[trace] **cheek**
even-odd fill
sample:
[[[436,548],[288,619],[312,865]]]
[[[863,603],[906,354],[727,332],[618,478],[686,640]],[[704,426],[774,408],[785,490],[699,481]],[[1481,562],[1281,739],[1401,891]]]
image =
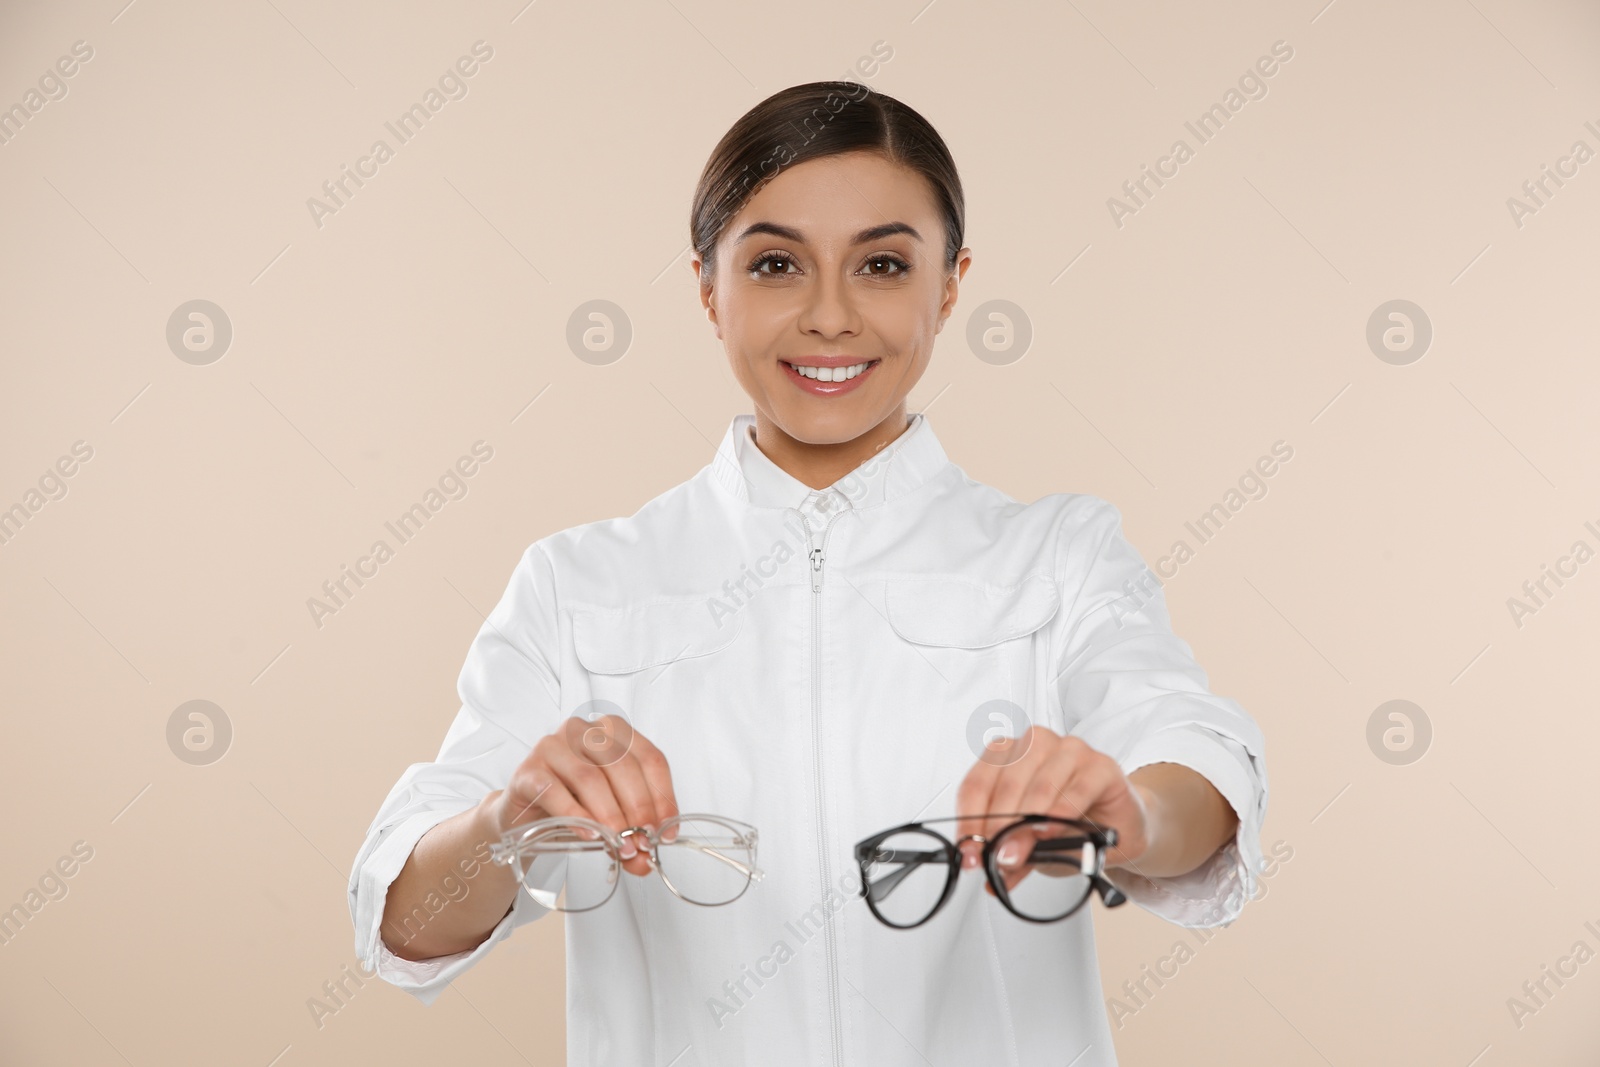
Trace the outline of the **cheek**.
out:
[[[775,323],[784,317],[783,309],[765,294],[735,287],[725,293],[719,307],[719,320],[722,325],[725,340],[738,340],[744,348],[759,347],[774,331]]]
[[[747,392],[771,388],[762,383],[774,370],[765,354],[771,348],[759,317],[751,317],[749,306],[735,306],[733,315],[726,315],[719,311],[720,341],[730,368],[740,387]]]
[[[919,286],[915,291],[898,294],[899,298],[883,308],[882,327],[885,338],[893,341],[895,347],[904,352],[930,347],[938,331],[938,318],[944,290],[935,286]]]
[[[721,339],[731,363],[736,367],[752,367],[760,362],[760,354],[763,348],[762,332],[760,322],[743,315],[736,314],[722,319]]]
[[[927,316],[921,306],[914,308],[906,308],[874,320],[869,326],[885,354],[909,363],[927,359],[931,354],[935,337],[936,320]]]

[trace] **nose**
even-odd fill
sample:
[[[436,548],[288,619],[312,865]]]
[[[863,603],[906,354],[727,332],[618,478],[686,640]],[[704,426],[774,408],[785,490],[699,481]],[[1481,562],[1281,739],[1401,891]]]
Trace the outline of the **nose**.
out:
[[[799,324],[803,331],[831,338],[847,333],[857,333],[858,320],[857,311],[846,281],[829,269],[821,269],[815,281],[806,289],[806,302]]]

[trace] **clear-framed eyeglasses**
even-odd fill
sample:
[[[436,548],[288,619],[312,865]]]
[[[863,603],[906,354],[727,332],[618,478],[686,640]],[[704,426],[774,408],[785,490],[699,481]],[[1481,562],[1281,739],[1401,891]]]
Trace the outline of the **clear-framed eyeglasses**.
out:
[[[887,926],[907,930],[928,921],[951,896],[961,869],[960,845],[971,839],[982,844],[982,865],[993,893],[1007,910],[1022,919],[1043,923],[1059,921],[1077,912],[1095,891],[1108,908],[1124,904],[1126,895],[1103,876],[1104,854],[1117,841],[1117,830],[1090,822],[1046,815],[1010,813],[978,817],[979,825],[993,833],[968,834],[953,842],[928,824],[956,822],[960,816],[903,824],[858,841],[854,853],[861,870],[862,894],[873,914]]]
[[[622,870],[621,848],[630,839],[676,896],[693,904],[715,907],[733,902],[764,874],[756,865],[756,828],[737,820],[709,814],[682,814],[666,820],[655,831],[633,826],[617,832],[600,823],[580,817],[552,817],[511,828],[491,848],[491,861],[504,866],[518,864],[523,887],[542,907],[565,912],[584,912],[601,906],[613,896]]]

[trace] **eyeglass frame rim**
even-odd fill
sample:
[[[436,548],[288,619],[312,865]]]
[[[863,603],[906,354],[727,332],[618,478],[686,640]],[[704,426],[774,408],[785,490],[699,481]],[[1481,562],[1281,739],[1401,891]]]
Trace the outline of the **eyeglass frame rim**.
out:
[[[968,839],[982,842],[981,860],[987,881],[1004,907],[1022,921],[1043,924],[1064,921],[1080,911],[1097,892],[1107,908],[1125,904],[1128,896],[1104,876],[1104,850],[1117,844],[1118,832],[1114,827],[1104,827],[1091,820],[1051,815],[1036,812],[1022,813],[1013,812],[938,817],[901,824],[858,841],[854,849],[861,876],[860,895],[878,921],[894,929],[913,929],[926,923],[942,910],[953,892],[961,872],[959,844]],[[1012,904],[999,872],[995,846],[1000,838],[1019,826],[1045,821],[1063,823],[1082,829],[1095,847],[1096,871],[1088,875],[1091,885],[1083,900],[1066,913],[1054,918],[1042,919],[1022,914]],[[876,908],[869,894],[867,852],[895,833],[919,830],[944,844],[949,868],[945,886],[937,902],[924,917],[915,923],[903,925],[891,922]],[[967,821],[980,821],[998,818],[1014,819],[989,836],[972,834],[960,836],[955,842],[925,824]]]
[[[683,895],[668,876],[659,861],[659,846],[664,843],[660,838],[661,828],[629,826],[618,832],[594,820],[579,816],[553,816],[508,828],[490,848],[492,862],[508,867],[519,854],[526,838],[537,831],[556,824],[586,827],[597,832],[613,862],[619,867],[626,862],[619,853],[623,840],[631,836],[642,836],[649,847],[641,852],[675,897],[690,904],[708,907],[723,907],[741,898],[753,882],[761,880],[766,874],[755,862],[759,832],[753,825],[731,817],[704,812],[690,812],[668,817],[662,825],[697,819],[713,820],[736,829],[740,836],[748,836],[751,859],[744,885],[739,892],[728,900],[715,903],[702,902]],[[611,883],[607,895],[595,904],[585,908],[548,909],[576,915],[600,908],[614,896],[620,879]],[[531,894],[524,875],[518,874],[518,885]],[[747,866],[729,857],[722,857],[740,867]]]

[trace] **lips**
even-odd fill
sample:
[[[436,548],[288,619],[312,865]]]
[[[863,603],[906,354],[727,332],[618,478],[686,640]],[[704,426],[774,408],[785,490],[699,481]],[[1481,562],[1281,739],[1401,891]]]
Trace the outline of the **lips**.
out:
[[[852,363],[839,362],[791,364],[787,364],[802,376],[823,382],[848,380],[867,370],[877,360],[858,360]]]
[[[823,357],[807,359],[804,370],[786,361],[781,361],[786,377],[804,391],[819,396],[836,396],[851,391],[874,372],[880,360],[861,360],[850,357]],[[855,376],[849,376],[851,370],[856,370]],[[833,380],[836,375],[839,380]]]

